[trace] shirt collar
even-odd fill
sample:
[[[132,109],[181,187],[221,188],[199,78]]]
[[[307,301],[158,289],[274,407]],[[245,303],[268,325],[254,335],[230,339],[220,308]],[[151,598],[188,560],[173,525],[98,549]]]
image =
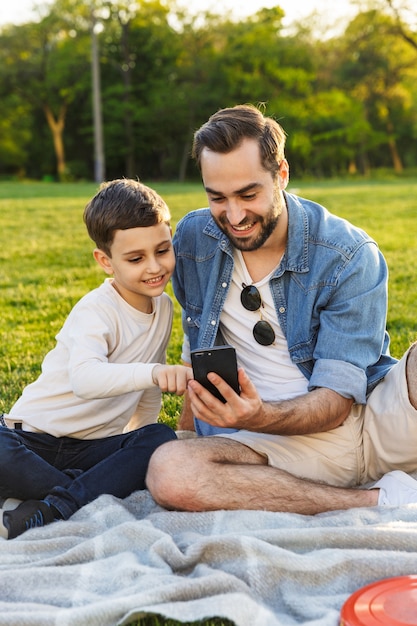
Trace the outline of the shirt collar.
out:
[[[275,275],[282,274],[284,270],[303,273],[309,271],[308,262],[308,247],[309,227],[307,214],[299,199],[296,195],[284,192],[284,195],[288,211],[288,238],[286,250],[281,263]],[[223,250],[233,255],[233,247],[228,238],[218,227],[211,215],[204,228],[204,234],[208,235],[218,240],[222,240],[220,244]],[[206,212],[210,213],[208,207]]]

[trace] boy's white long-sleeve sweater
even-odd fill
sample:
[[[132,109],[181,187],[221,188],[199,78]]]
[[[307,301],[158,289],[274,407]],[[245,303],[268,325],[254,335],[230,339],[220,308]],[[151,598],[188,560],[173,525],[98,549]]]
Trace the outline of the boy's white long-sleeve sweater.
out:
[[[112,279],[106,279],[102,285],[85,296],[76,304],[56,337],[57,344],[46,356],[42,364],[42,373],[36,381],[26,387],[6,418],[8,422],[23,422],[24,430],[48,433],[57,437],[66,436],[85,439],[102,438],[118,434],[156,421],[161,405],[161,391],[152,381],[152,371],[155,364],[166,362],[166,350],[171,333],[173,310],[172,301],[166,293],[153,299],[153,312],[149,314],[142,313],[128,304],[112,286]]]

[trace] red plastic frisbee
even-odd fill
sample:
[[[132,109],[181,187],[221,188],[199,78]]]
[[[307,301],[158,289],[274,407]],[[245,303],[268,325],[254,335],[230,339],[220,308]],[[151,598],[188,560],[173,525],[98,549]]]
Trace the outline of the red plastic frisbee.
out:
[[[342,608],[340,626],[417,626],[417,575],[410,575],[385,579],[361,588],[349,597]]]

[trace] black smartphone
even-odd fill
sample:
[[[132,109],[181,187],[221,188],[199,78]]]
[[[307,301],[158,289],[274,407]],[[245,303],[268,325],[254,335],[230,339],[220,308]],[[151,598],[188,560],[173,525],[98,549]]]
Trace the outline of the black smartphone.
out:
[[[215,372],[230,386],[239,394],[240,390],[238,382],[238,377],[236,353],[235,348],[229,345],[224,345],[220,346],[215,346],[209,349],[191,350],[191,361],[193,369],[194,378],[208,390],[218,399],[225,403],[226,401],[217,389],[207,378],[208,372]]]

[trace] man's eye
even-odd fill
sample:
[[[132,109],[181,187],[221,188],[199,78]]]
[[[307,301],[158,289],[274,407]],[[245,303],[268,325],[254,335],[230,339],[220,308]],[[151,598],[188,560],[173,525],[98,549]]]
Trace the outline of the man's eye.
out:
[[[250,193],[252,194],[246,194],[241,196],[243,200],[249,201],[254,199],[256,198],[256,194],[254,193]]]
[[[223,197],[212,197],[211,196],[210,201],[215,203],[219,203],[225,200],[224,199]]]

